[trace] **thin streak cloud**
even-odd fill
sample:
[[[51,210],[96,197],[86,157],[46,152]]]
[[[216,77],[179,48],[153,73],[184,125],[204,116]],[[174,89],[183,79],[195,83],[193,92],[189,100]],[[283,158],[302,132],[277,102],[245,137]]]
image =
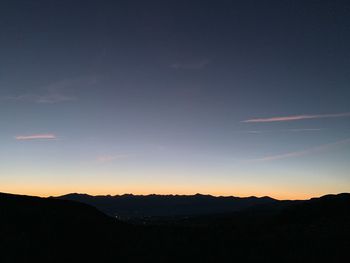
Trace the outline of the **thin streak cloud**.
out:
[[[251,161],[263,161],[261,162],[267,161],[271,161],[296,157],[298,157],[312,154],[320,152],[326,151],[337,146],[340,146],[350,144],[350,138],[342,140],[338,141],[337,141],[333,143],[325,144],[300,151],[290,152],[282,154],[266,156],[261,158],[250,160]]]
[[[26,135],[16,136],[15,139],[18,140],[22,141],[31,140],[53,140],[57,139],[56,135],[52,134],[34,134],[32,135]]]
[[[350,117],[350,112],[344,112],[346,113],[327,114],[307,115],[302,115],[284,116],[265,118],[259,118],[249,119],[241,121],[241,122],[248,123],[257,123],[276,122],[295,121],[299,120],[310,119],[332,118],[349,117]]]
[[[298,129],[289,129],[271,130],[252,130],[246,131],[246,133],[253,134],[271,133],[275,133],[280,132],[280,133],[284,132],[288,133],[289,131],[290,133],[297,132],[317,132],[323,130],[320,128],[300,128]]]

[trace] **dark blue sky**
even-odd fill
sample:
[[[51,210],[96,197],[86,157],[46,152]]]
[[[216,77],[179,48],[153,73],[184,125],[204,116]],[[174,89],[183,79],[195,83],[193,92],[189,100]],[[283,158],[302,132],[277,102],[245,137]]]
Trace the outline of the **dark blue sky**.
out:
[[[0,2],[0,140],[1,146],[0,157],[4,164],[0,169],[0,184],[4,191],[46,195],[77,191],[92,193],[206,193],[232,195],[270,195],[283,198],[296,198],[349,190],[350,126],[350,1],[287,0],[271,1],[84,1],[53,0],[27,1],[4,1]]]

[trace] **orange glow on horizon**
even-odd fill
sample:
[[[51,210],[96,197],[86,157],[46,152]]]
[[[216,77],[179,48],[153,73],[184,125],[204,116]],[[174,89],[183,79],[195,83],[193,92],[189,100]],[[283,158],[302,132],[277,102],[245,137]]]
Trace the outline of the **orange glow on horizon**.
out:
[[[147,189],[138,189],[136,188],[132,191],[128,191],[124,189],[112,189],[114,188],[105,189],[73,187],[64,187],[60,188],[54,187],[34,188],[24,187],[12,188],[8,187],[6,188],[2,187],[1,192],[23,195],[37,196],[42,197],[59,196],[71,193],[79,193],[93,195],[121,195],[125,194],[144,195],[156,194],[161,195],[193,195],[198,194],[217,196],[227,196],[244,197],[255,196],[260,197],[267,196],[281,200],[298,200],[309,199],[313,197],[318,197],[329,193],[316,192],[312,193],[293,193],[284,191],[276,192],[256,191],[230,190],[232,191],[224,190],[220,191],[212,189],[213,190],[204,189],[196,191],[194,190],[177,188],[169,189],[164,188],[162,189],[155,188]]]

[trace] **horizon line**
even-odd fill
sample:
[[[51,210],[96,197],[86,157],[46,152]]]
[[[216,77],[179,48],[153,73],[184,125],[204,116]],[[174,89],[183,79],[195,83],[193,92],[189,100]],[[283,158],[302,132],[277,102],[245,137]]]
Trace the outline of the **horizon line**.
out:
[[[320,198],[324,196],[335,195],[346,194],[350,194],[350,192],[342,192],[322,194],[320,195],[314,196],[304,199],[297,198],[295,199],[287,199],[275,198],[268,195],[264,195],[260,196],[252,195],[242,196],[236,195],[238,196],[232,195],[226,195],[204,194],[200,193],[190,194],[159,194],[155,193],[147,194],[134,194],[130,193],[116,194],[115,195],[109,194],[98,194],[92,195],[94,194],[83,193],[71,192],[66,194],[58,195],[36,195],[24,194],[4,192],[0,192],[0,194],[7,194],[14,195],[27,196],[43,198],[58,198],[63,196],[75,194],[78,195],[86,195],[92,197],[99,197],[103,196],[108,197],[106,196],[115,197],[119,197],[128,195],[131,196],[147,197],[148,196],[180,196],[187,197],[199,195],[202,196],[208,196],[216,198],[270,198],[279,201],[295,201],[310,200],[314,198]]]

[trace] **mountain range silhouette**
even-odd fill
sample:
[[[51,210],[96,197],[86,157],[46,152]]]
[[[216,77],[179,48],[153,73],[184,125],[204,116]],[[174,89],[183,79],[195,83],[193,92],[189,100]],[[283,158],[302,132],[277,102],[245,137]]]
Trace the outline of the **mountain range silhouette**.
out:
[[[58,198],[44,198],[0,193],[0,262],[188,262],[346,262],[350,240],[350,194],[346,193],[298,201],[280,201],[268,198],[251,198],[247,199],[205,196],[201,195],[189,196],[136,196],[94,197],[83,195],[88,200],[103,199],[114,200],[127,199],[123,206],[132,205],[128,212],[148,202],[153,205],[161,203],[156,209],[144,209],[149,215],[158,211],[163,212],[162,220],[137,221],[119,220],[88,204],[82,203],[82,195],[68,195]],[[199,209],[185,217],[183,213],[196,205],[203,206],[210,204],[210,209]],[[183,210],[175,208],[176,213],[167,214],[171,209],[164,209],[171,204],[183,205],[187,208]],[[63,200],[74,197],[80,201]],[[214,209],[216,202],[221,209]]]
[[[259,198],[254,196],[242,198],[230,196],[228,197],[217,197],[209,195],[195,194],[197,195],[134,195],[130,194],[110,196],[95,196],[73,193],[58,197],[58,199],[76,201],[94,206],[109,215],[127,219],[136,219],[148,217],[169,217],[188,216],[212,214],[225,213],[237,211],[259,205],[276,204],[281,201],[268,197],[263,197]]]

